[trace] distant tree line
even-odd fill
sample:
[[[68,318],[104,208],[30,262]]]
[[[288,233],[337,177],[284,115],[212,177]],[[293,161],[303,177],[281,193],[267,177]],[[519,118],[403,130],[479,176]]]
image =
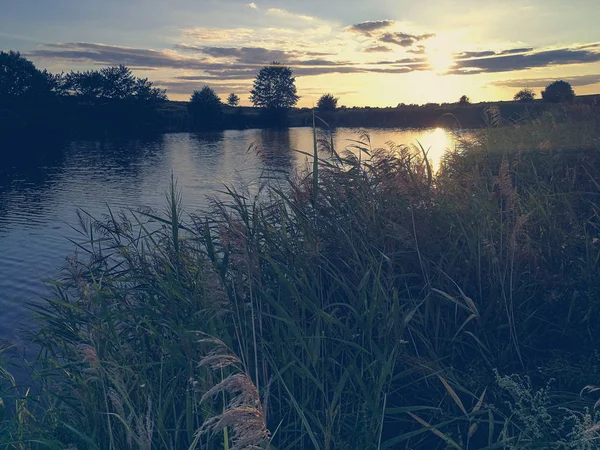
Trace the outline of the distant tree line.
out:
[[[3,133],[3,137],[16,136],[20,133],[32,133],[46,139],[50,135],[64,135],[115,132],[128,133],[137,133],[155,129],[160,123],[159,106],[167,100],[165,90],[156,88],[148,79],[135,77],[129,68],[123,66],[111,67],[88,71],[54,74],[37,69],[33,63],[16,52],[0,52],[0,129]]]
[[[290,125],[290,111],[296,106],[299,98],[292,69],[278,62],[274,62],[258,71],[249,98],[256,109],[240,108],[240,96],[232,92],[224,103],[213,89],[207,86],[195,91],[184,109],[173,103],[167,103],[166,90],[155,87],[148,79],[135,77],[129,68],[122,65],[93,70],[56,74],[37,69],[33,63],[16,52],[0,52],[0,128],[3,138],[21,135],[36,135],[44,138],[54,135],[100,134],[113,133],[137,134],[147,132],[257,127],[284,127]],[[576,94],[567,81],[554,81],[541,92],[543,103],[571,102]],[[330,115],[337,111],[339,99],[330,93],[321,96],[316,106],[320,114]],[[522,89],[513,96],[516,102],[528,103],[535,101],[535,93],[530,89]],[[468,96],[463,95],[457,103],[463,116],[469,115],[474,106]],[[356,122],[354,115],[350,120],[348,107],[340,107],[344,112],[336,113],[340,120],[331,123],[341,122],[347,125]],[[300,109],[294,113],[293,125],[310,124],[310,118]],[[416,117],[421,117],[419,126],[432,126],[431,120],[419,113]],[[359,114],[366,122],[358,126],[368,126],[374,120],[367,120],[369,115]],[[407,124],[398,122],[393,126],[414,126],[414,117]],[[436,115],[437,104],[424,105]]]

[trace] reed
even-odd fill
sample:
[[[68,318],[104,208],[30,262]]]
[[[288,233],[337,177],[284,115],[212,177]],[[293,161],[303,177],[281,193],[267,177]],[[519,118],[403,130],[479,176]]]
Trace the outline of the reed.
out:
[[[559,115],[510,124],[495,120],[461,151],[448,154],[434,175],[424,148],[408,146],[373,149],[367,139],[358,139],[351,152],[337,152],[326,139],[315,139],[311,165],[282,184],[265,184],[257,194],[228,186],[226,199],[213,200],[210,210],[185,215],[175,181],[168,195],[167,214],[132,210],[95,219],[81,212],[81,239],[43,306],[34,306],[40,326],[35,338],[42,348],[35,373],[38,394],[27,400],[35,426],[24,427],[18,440],[0,438],[3,447],[56,445],[81,449],[264,448],[290,449],[501,448],[598,448],[598,419],[594,412],[594,394],[578,395],[600,375],[597,363],[600,238],[600,151],[598,117],[587,111],[586,121],[576,124]]]

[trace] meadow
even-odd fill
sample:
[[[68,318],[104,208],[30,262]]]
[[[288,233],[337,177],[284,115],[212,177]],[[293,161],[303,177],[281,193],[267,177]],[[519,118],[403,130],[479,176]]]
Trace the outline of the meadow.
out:
[[[345,152],[315,130],[314,148],[305,153],[311,164],[282,183],[265,183],[258,193],[229,185],[226,200],[214,200],[208,212],[184,212],[176,179],[172,184],[164,211],[107,211],[103,217],[91,217],[82,210],[77,228],[82,235],[42,305],[31,305],[37,323],[30,334],[40,350],[37,360],[20,363],[32,378],[22,385],[14,379],[10,345],[0,351],[0,449],[437,449],[600,449],[600,391],[599,315],[600,299],[600,113],[596,105],[554,107],[535,117],[503,118],[496,107],[486,111],[487,126],[446,156],[434,173],[425,149],[416,144],[373,149],[364,135]]]

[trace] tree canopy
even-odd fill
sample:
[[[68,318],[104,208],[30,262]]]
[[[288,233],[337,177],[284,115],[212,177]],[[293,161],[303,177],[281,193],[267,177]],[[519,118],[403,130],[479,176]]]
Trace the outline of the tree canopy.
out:
[[[469,97],[465,95],[462,95],[459,100],[459,104],[463,105],[467,105],[471,103],[471,101]]]
[[[254,87],[251,92],[250,101],[257,107],[273,109],[285,109],[290,108],[296,105],[300,97],[298,96],[292,69],[274,61],[274,63],[261,69],[254,80]]]
[[[18,97],[21,101],[25,98],[38,98],[41,96],[48,96],[52,95],[53,83],[53,78],[48,72],[38,70],[32,62],[21,56],[19,52],[10,51],[6,52],[1,51],[0,54],[0,99],[6,100]]]
[[[534,101],[536,95],[534,91],[532,89],[528,88],[524,88],[519,91],[515,94],[513,98],[515,101],[524,102],[530,102]]]
[[[228,96],[227,103],[228,105],[232,107],[238,106],[240,101],[240,97],[234,93],[232,93]]]
[[[318,101],[317,106],[318,109],[324,111],[333,111],[337,109],[337,104],[339,99],[332,94],[323,94]]]
[[[163,89],[156,88],[147,78],[138,78],[134,76],[130,69],[125,66],[122,65],[118,66],[104,68],[96,71],[72,72],[67,75],[64,80],[64,89],[67,94],[91,100],[99,99],[122,100],[135,100],[143,102],[158,102],[167,100],[166,93]]]
[[[575,94],[570,83],[562,80],[557,80],[547,86],[546,89],[541,92],[542,97],[544,101],[553,103],[564,102],[568,102],[574,100]]]
[[[204,86],[201,90],[194,91],[191,97],[188,107],[193,123],[194,128],[207,129],[216,128],[220,119],[222,103],[220,99],[214,90],[208,86]]]

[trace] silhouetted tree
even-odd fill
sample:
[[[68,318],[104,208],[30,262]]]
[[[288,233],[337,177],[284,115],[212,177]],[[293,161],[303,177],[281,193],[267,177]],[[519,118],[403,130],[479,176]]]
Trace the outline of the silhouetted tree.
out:
[[[77,111],[70,120],[75,123],[78,130],[87,130],[91,132],[106,131],[124,133],[129,133],[141,131],[157,131],[159,120],[158,105],[167,99],[165,90],[154,87],[148,79],[135,77],[128,67],[122,65],[103,69],[80,72],[72,72],[64,76],[63,87],[63,92],[76,106]]]
[[[254,82],[254,87],[251,93],[250,99],[254,106],[262,108],[261,117],[263,125],[272,126],[283,127],[287,125],[287,114],[289,109],[296,105],[299,99],[296,88],[292,69],[274,61],[272,64],[261,69],[258,74]]]
[[[462,95],[459,100],[459,104],[462,105],[467,105],[471,103],[470,99],[468,96],[464,95]]]
[[[47,72],[38,70],[32,62],[21,56],[19,52],[10,51],[6,52],[1,51],[0,54],[0,99],[3,101],[9,101],[17,98],[21,101],[52,95],[53,79]]]
[[[317,106],[318,109],[324,111],[332,111],[336,110],[338,101],[339,99],[335,97],[331,94],[323,94],[318,101]]]
[[[235,107],[239,105],[240,99],[235,93],[231,93],[228,97],[227,102],[228,105],[232,107]]]
[[[273,109],[287,109],[296,105],[299,99],[296,88],[292,69],[274,61],[272,64],[261,69],[258,74],[254,82],[254,87],[251,93],[250,99],[254,106]]]
[[[36,129],[38,136],[55,130],[59,119],[56,109],[58,104],[55,88],[55,78],[46,71],[41,71],[30,61],[23,57],[18,52],[11,51],[7,52],[0,52],[0,130],[3,139],[29,129]]]
[[[163,89],[155,88],[151,82],[146,78],[138,78],[134,76],[130,69],[125,66],[122,65],[118,66],[104,68],[98,71],[72,72],[65,76],[65,89],[68,94],[87,100],[133,100],[141,102],[161,102],[167,100],[166,93]]]
[[[533,90],[529,88],[525,88],[516,93],[513,98],[515,101],[524,102],[530,102],[534,101],[536,95]]]
[[[220,126],[222,110],[221,111],[222,103],[220,99],[213,89],[208,86],[204,86],[200,91],[197,90],[193,92],[188,107],[192,120],[193,127],[196,129],[214,129]]]
[[[574,100],[575,94],[570,83],[562,80],[558,80],[548,85],[541,93],[543,100],[547,102],[557,103],[560,102],[568,102]]]

